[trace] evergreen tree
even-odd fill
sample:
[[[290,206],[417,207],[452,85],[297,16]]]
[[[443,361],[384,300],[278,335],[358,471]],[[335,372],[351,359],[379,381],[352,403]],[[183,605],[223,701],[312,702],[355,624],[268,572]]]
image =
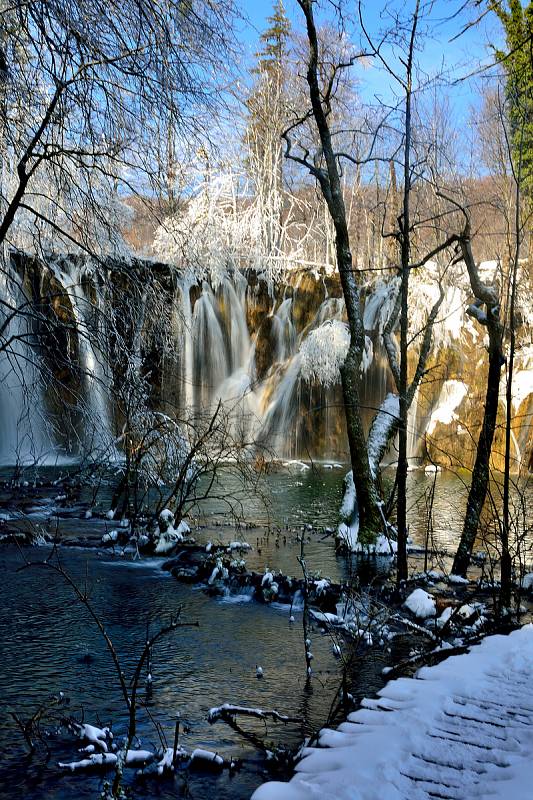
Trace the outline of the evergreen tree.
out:
[[[505,69],[506,79],[506,91],[508,106],[508,114],[515,167],[521,162],[522,188],[523,193],[529,203],[533,202],[533,0],[523,6],[520,0],[490,0],[490,6],[501,21],[506,37],[506,51],[496,50],[497,56]]]
[[[282,0],[277,0],[272,15],[267,18],[268,27],[261,35],[260,40],[263,46],[256,54],[258,62],[255,72],[275,74],[278,78],[282,80],[284,63],[288,50],[288,42],[291,30],[290,23],[286,15]]]
[[[247,101],[248,117],[246,143],[248,151],[247,166],[256,188],[259,201],[263,243],[266,255],[279,249],[283,200],[282,194],[283,178],[283,156],[282,135],[288,120],[287,83],[290,24],[285,12],[282,0],[277,0],[272,14],[267,20],[268,26],[260,38],[261,46],[256,54],[257,64],[253,71],[257,78]]]

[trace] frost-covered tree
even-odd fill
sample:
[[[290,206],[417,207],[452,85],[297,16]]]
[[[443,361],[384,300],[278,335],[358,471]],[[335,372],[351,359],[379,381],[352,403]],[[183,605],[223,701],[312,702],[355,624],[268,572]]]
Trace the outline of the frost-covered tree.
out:
[[[222,74],[221,63],[228,65],[233,2],[155,3],[144,0],[127,0],[119,5],[108,0],[39,0],[2,2],[0,8],[0,266],[2,281],[0,296],[0,352],[6,363],[24,379],[23,361],[33,361],[43,331],[62,341],[75,320],[48,313],[21,274],[25,256],[49,258],[51,253],[67,252],[96,258],[98,269],[107,256],[130,257],[122,235],[132,216],[126,198],[135,195],[150,214],[167,188],[168,176],[161,173],[161,151],[166,145],[159,132],[164,128],[178,150],[200,141],[206,111],[214,106],[214,86]],[[54,279],[52,292],[46,292],[51,308],[61,309],[62,289]],[[91,334],[85,327],[71,332],[72,337]]]
[[[111,183],[117,194],[157,188],[161,120],[173,126],[173,135],[198,133],[201,106],[211,103],[210,67],[220,63],[232,14],[231,3],[166,4],[162,10],[158,4],[125,0],[119,7],[107,0],[67,2],[55,0],[10,3],[9,12],[0,18],[0,33],[5,63],[2,93],[7,122],[3,127],[3,165],[14,180],[2,183],[2,217],[0,221],[0,240],[14,246],[12,230],[16,217],[22,209],[34,219],[46,222],[54,231],[88,248],[83,222],[88,208],[98,217],[102,178]],[[50,212],[43,212],[37,203],[43,191],[51,205]],[[41,181],[39,193],[34,191],[34,183],[45,169],[48,180]],[[54,210],[66,219],[55,219]]]
[[[253,182],[258,200],[264,251],[268,253],[279,250],[283,208],[283,166],[282,135],[287,123],[289,111],[289,47],[290,25],[281,0],[277,1],[272,15],[268,19],[268,27],[261,35],[261,46],[257,56],[257,65],[254,70],[256,77],[254,85],[246,102],[248,116],[245,134],[246,159],[248,172]]]

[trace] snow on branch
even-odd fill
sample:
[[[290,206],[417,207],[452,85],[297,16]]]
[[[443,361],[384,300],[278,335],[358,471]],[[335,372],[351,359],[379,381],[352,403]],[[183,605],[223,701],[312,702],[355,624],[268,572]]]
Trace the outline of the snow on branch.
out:
[[[473,317],[482,325],[487,325],[488,318],[486,313],[481,306],[481,302],[477,300],[471,304],[467,307],[466,312],[468,315]]]
[[[389,440],[396,431],[397,426],[399,422],[399,397],[393,393],[389,393],[384,400],[372,422],[368,438],[368,456],[371,473],[375,477],[379,468],[380,463],[387,448]]]

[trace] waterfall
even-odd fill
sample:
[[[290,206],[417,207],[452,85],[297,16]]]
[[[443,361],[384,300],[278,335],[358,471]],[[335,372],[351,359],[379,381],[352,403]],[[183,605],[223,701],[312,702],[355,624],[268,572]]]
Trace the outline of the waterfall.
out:
[[[330,319],[335,319],[342,320],[345,314],[345,307],[344,300],[340,298],[326,298],[321,304],[316,315],[315,319],[312,324],[312,327],[317,327]]]
[[[15,313],[9,322],[9,309],[2,304],[0,314],[0,326],[7,325],[0,338],[0,465],[26,465],[55,462],[57,458],[54,448],[52,432],[47,424],[37,352],[32,346],[31,321],[22,315]],[[18,277],[2,270],[0,274],[0,292],[10,308],[24,307],[26,300],[20,287]]]
[[[61,273],[61,282],[70,300],[77,330],[79,358],[83,387],[82,410],[84,418],[84,442],[86,450],[94,457],[115,457],[109,397],[112,377],[106,354],[106,350],[102,328],[102,318],[105,307],[105,299],[100,297],[96,283],[91,284],[95,287],[97,301],[93,304],[84,287],[83,278],[85,273],[79,268],[72,265],[68,272]]]
[[[181,296],[181,317],[182,327],[178,325],[178,338],[176,342],[178,352],[183,350],[184,356],[182,361],[181,376],[181,382],[184,389],[182,395],[185,401],[185,407],[192,410],[194,399],[194,381],[193,368],[194,364],[193,353],[192,314],[192,310],[190,293],[193,282],[190,277],[186,277],[179,289]]]
[[[301,356],[297,354],[289,360],[279,379],[280,372],[275,373],[276,381],[275,390],[272,394],[272,398],[264,414],[260,437],[279,455],[290,457],[298,455],[298,432],[294,425],[294,418],[298,410],[298,387],[300,380]]]
[[[230,278],[225,278],[221,288],[225,309],[228,316],[228,334],[230,342],[231,366],[232,371],[240,370],[249,363],[251,343],[246,318],[246,279],[241,274],[237,274],[234,279],[236,286]]]
[[[151,340],[151,322],[142,312],[132,329],[134,357],[153,376],[154,391],[150,401],[185,421],[213,411],[222,399],[234,436],[246,443],[259,442],[280,458],[344,458],[347,452],[340,386],[326,388],[302,377],[300,351],[310,334],[330,320],[344,321],[346,316],[342,297],[324,297],[323,287],[308,280],[299,292],[303,271],[281,290],[261,284],[262,277],[235,273],[221,277],[216,287],[183,272],[168,299],[173,298],[168,330],[172,334],[167,348],[166,328]],[[78,391],[78,408],[83,422],[82,449],[97,458],[108,457],[113,447],[113,385],[120,373],[108,360],[107,334],[116,296],[104,295],[95,270],[81,259],[65,258],[39,273],[31,260],[27,272],[32,287],[42,282],[35,296],[50,297],[58,319],[68,319],[65,329],[42,348],[27,346],[39,342],[39,322],[16,314],[3,333],[3,340],[13,338],[8,350],[0,348],[0,463],[41,463],[59,452],[52,430],[65,395],[69,400]],[[367,346],[361,389],[362,417],[366,430],[385,397],[394,387],[382,338],[383,327],[396,300],[397,280],[378,284],[366,295],[363,316]],[[466,413],[470,413],[467,383],[451,378],[431,387],[428,400],[417,390],[408,417],[408,459],[418,461],[423,433],[431,437],[438,423],[444,426],[459,422],[457,411],[464,398]],[[526,418],[532,397],[533,349],[518,351],[514,387],[514,412]],[[15,274],[1,277],[0,291],[8,304],[15,307],[26,301]],[[413,326],[423,325],[431,292],[413,291]],[[516,459],[529,459],[528,427],[512,429]],[[460,346],[459,334],[447,319],[437,327],[435,348],[450,346],[452,332]],[[464,296],[449,291],[450,312],[456,312]],[[73,343],[79,356],[79,369],[72,370],[68,362]],[[66,425],[55,437],[65,445]],[[150,370],[151,352],[162,359]],[[62,348],[54,365],[54,347]],[[61,371],[72,372],[62,384]],[[464,331],[472,339],[471,328]],[[53,392],[59,378],[59,391]]]
[[[230,361],[226,346],[226,338],[223,334],[216,297],[210,286],[204,281],[202,288],[202,293],[195,303],[192,319],[192,339],[194,374],[194,405],[197,410],[207,408],[211,406],[216,397],[216,390],[229,373],[229,365]]]
[[[421,433],[418,428],[418,412],[420,384],[416,390],[408,412],[407,425],[407,460],[410,467],[418,466],[421,440]]]
[[[275,344],[275,361],[284,361],[293,353],[296,341],[296,335],[292,318],[292,310],[293,302],[292,298],[286,298],[281,303],[276,312],[272,314],[272,334]]]

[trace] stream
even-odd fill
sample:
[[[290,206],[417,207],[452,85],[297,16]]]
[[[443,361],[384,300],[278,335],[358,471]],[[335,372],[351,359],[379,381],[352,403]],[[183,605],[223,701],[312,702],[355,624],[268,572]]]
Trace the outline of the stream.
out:
[[[180,743],[188,748],[203,747],[243,761],[241,769],[231,776],[226,770],[219,775],[187,774],[189,796],[202,800],[207,797],[245,799],[268,776],[262,754],[222,722],[210,725],[206,718],[210,708],[226,702],[271,709],[302,719],[301,723],[281,724],[244,720],[243,727],[262,735],[266,742],[294,747],[323,725],[339,683],[339,672],[330,637],[313,629],[314,678],[306,685],[300,610],[292,609],[296,620],[291,624],[289,607],[280,604],[262,605],[251,601],[248,595],[211,598],[199,587],[179,583],[160,567],[164,559],[152,558],[133,559],[131,555],[102,548],[61,547],[61,562],[79,585],[88,588],[92,602],[113,640],[126,674],[131,674],[142,648],[148,625],[153,632],[181,607],[181,620],[199,624],[174,631],[156,646],[153,657],[153,692],[145,698],[150,714],[160,722],[171,746],[177,713],[182,721]],[[97,797],[102,775],[60,772],[56,762],[75,759],[75,748],[65,734],[51,737],[49,761],[40,753],[27,758],[22,737],[8,711],[26,719],[48,697],[61,691],[71,700],[66,713],[96,724],[112,724],[116,739],[126,731],[126,715],[112,661],[98,631],[61,577],[49,570],[35,567],[20,570],[24,557],[38,562],[48,555],[50,545],[20,549],[11,544],[2,546],[1,576],[0,663],[4,713],[0,717],[0,797],[38,800]],[[348,559],[335,554],[332,538],[324,535],[324,526],[335,526],[345,467],[329,467],[313,470],[287,469],[268,476],[269,511],[251,497],[246,501],[242,516],[257,523],[252,529],[236,529],[208,503],[202,509],[201,526],[192,530],[197,542],[246,540],[255,548],[244,556],[251,569],[280,569],[285,573],[299,576],[297,532],[308,521],[316,527],[309,534],[305,553],[310,570],[339,581],[356,572],[363,583],[388,568],[387,559]],[[434,538],[440,547],[451,548],[459,535],[465,488],[459,477],[445,473],[438,476],[439,488],[434,514]],[[53,498],[41,496],[37,502],[26,503],[26,512],[36,525],[68,535],[100,536],[111,523],[101,519],[80,519],[72,508],[57,509]],[[369,648],[350,690],[356,699],[375,693],[383,684],[382,669],[399,655]],[[421,472],[409,473],[411,533],[415,543],[425,543],[424,497],[434,478]],[[134,797],[175,798],[183,781],[178,777],[135,783]],[[147,713],[139,711],[138,732],[143,748],[159,747],[156,731]],[[14,497],[3,505],[12,513],[18,500]],[[263,667],[263,679],[256,678],[256,666]],[[127,782],[134,778],[134,770],[128,770]]]

